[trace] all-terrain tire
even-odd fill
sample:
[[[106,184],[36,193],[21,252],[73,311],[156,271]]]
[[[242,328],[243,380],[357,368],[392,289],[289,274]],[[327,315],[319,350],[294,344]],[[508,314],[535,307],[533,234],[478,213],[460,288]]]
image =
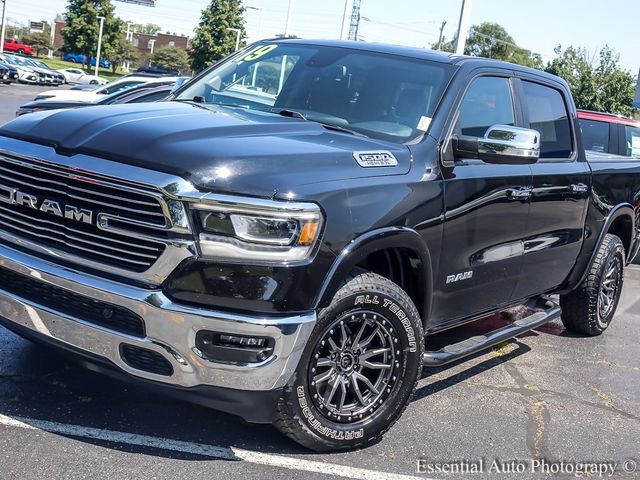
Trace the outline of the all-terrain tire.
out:
[[[596,336],[602,334],[610,324],[616,311],[623,285],[623,273],[625,261],[625,250],[620,238],[608,233],[599,247],[593,262],[582,284],[573,291],[560,297],[560,302],[562,309],[562,321],[565,327],[570,331],[590,336]]]
[[[319,316],[296,371],[286,387],[278,406],[278,418],[274,425],[282,432],[301,445],[316,451],[336,451],[364,447],[378,440],[398,419],[406,408],[420,378],[424,345],[422,321],[416,308],[409,296],[397,285],[386,278],[370,272],[358,273],[346,279],[329,306],[319,312]],[[383,369],[389,380],[381,380],[374,372],[369,384],[382,385],[383,388],[370,389],[361,384],[371,396],[358,406],[360,390],[357,384],[354,389],[351,382],[358,384],[358,375],[372,375],[367,366],[375,365],[379,367],[387,362],[392,365],[391,370]],[[341,409],[349,394],[340,392],[335,395],[346,395],[332,405],[331,398],[326,402],[329,385],[339,385],[343,381],[346,389],[352,392],[353,403]],[[314,365],[319,368],[321,360],[325,363],[326,372],[335,372],[327,381],[325,393],[320,395],[320,380],[314,381],[319,376]],[[378,349],[362,347],[364,336],[376,339]],[[389,356],[385,353],[378,357],[370,357],[374,350],[382,352],[387,344],[392,346]],[[336,352],[340,341],[345,346],[331,361],[325,352]],[[354,365],[349,368],[352,357]],[[355,380],[348,375],[357,375]],[[331,335],[337,336],[336,342]]]

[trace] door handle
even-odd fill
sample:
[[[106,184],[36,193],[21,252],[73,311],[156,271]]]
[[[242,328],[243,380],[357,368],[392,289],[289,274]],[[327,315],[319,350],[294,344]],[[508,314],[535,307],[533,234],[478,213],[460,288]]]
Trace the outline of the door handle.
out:
[[[516,188],[507,190],[507,195],[506,193],[508,199],[514,201],[520,201],[529,199],[532,195],[532,187],[520,187]]]
[[[582,183],[577,183],[579,184],[571,184],[570,187],[570,191],[573,193],[584,193],[588,191],[588,186]]]

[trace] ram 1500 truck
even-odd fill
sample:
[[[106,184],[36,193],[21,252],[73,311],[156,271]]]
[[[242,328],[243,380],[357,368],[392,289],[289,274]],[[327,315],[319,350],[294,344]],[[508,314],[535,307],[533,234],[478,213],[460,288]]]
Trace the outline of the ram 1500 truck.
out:
[[[542,72],[501,62],[409,48],[358,43],[286,39],[256,43],[218,63],[184,85],[169,102],[33,113],[0,128],[0,315],[4,326],[27,338],[57,346],[97,368],[173,392],[253,422],[272,423],[296,441],[318,451],[368,446],[390,428],[407,406],[423,367],[447,364],[560,317],[568,330],[586,335],[600,335],[613,320],[623,283],[623,269],[639,246],[640,162],[631,158],[603,157],[586,158],[573,100],[565,81]],[[437,349],[429,342],[432,334],[516,305],[527,305],[527,314],[499,329]]]

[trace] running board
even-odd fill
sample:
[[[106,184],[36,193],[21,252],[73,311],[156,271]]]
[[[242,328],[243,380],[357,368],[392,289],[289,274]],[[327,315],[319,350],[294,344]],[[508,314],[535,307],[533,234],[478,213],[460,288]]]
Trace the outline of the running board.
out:
[[[537,298],[530,306],[541,310],[511,324],[481,336],[475,336],[454,344],[449,345],[437,351],[426,351],[423,355],[423,365],[427,367],[435,367],[447,364],[476,353],[543,325],[561,316],[561,307],[547,298]]]

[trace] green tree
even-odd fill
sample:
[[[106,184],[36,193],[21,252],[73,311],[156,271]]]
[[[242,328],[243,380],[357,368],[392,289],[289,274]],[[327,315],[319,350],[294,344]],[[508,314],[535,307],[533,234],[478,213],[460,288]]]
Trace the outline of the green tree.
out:
[[[109,57],[112,64],[112,70],[114,74],[118,66],[122,64],[129,63],[137,65],[140,60],[140,53],[138,48],[121,36],[118,42],[114,47],[112,52]]]
[[[570,47],[563,50],[559,45],[555,50],[556,58],[549,62],[545,70],[550,73],[560,76],[566,80],[572,92],[577,108],[614,113],[628,116],[634,114],[632,105],[634,94],[634,78],[629,72],[622,69],[619,64],[619,55],[606,45],[600,52],[596,59],[592,60],[585,49]]]
[[[536,68],[543,68],[543,62],[541,56],[518,46],[513,38],[502,26],[496,23],[485,22],[479,25],[475,25],[471,27],[469,35],[465,44],[464,54],[467,55],[483,57],[506,61]],[[442,44],[441,50],[452,52],[455,50],[456,38]],[[435,48],[437,44],[433,44],[431,48]]]
[[[131,25],[131,30],[139,33],[151,35],[155,35],[161,31],[161,27],[156,24],[152,23],[140,24],[135,23]]]
[[[176,69],[174,70],[184,71],[189,68],[189,58],[187,54],[183,49],[173,46],[163,46],[154,51],[153,55],[150,58],[150,64],[159,67],[171,70]]]
[[[22,41],[26,44],[32,46],[36,52],[36,56],[39,56],[42,51],[45,51],[52,47],[50,34],[43,32],[34,32],[23,36]]]
[[[122,35],[123,22],[114,15],[114,8],[110,0],[69,0],[65,14],[66,26],[62,31],[64,42],[63,51],[83,54],[88,64],[91,57],[96,55],[100,24],[99,16],[105,17],[103,31],[101,57],[108,58],[112,54]]]
[[[236,42],[236,32],[228,29],[240,29],[240,46],[244,46],[246,42],[246,35],[243,16],[244,9],[240,0],[212,0],[209,6],[202,11],[201,19],[190,47],[191,66],[194,72],[199,72],[211,64],[230,54],[234,51]]]

